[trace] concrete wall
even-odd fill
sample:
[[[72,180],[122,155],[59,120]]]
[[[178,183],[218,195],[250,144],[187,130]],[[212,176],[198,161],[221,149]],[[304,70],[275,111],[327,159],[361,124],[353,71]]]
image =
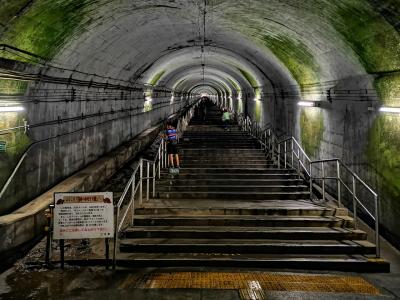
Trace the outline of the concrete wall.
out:
[[[400,117],[396,115],[383,115],[378,111],[379,99],[374,87],[375,76],[357,76],[333,82],[326,89],[331,89],[331,101],[328,101],[325,89],[323,95],[318,94],[317,100],[321,100],[320,107],[300,107],[296,104],[306,96],[294,88],[283,88],[276,91],[275,95],[265,97],[259,102],[251,100],[247,101],[249,115],[254,120],[259,120],[262,125],[272,123],[278,135],[287,136],[294,136],[301,144],[311,159],[339,158],[356,173],[379,194],[382,233],[396,246],[400,248],[400,221],[398,217],[400,213],[399,190],[395,184],[400,178],[400,172],[397,166],[396,158],[398,154],[394,148],[398,146]],[[370,211],[374,214],[374,198],[361,185],[357,185],[357,195]],[[352,210],[351,194],[342,191],[342,197],[346,199],[345,204]],[[327,183],[327,191],[336,195],[336,182]],[[334,176],[336,170],[334,165],[328,166],[328,172]],[[351,179],[343,171],[342,176],[350,187]],[[313,170],[321,175],[321,166],[316,166]],[[234,106],[236,111],[240,101],[236,100]],[[259,118],[260,113],[256,111],[261,109],[261,118]],[[359,213],[366,213],[360,209]],[[381,161],[384,156],[386,161]]]
[[[184,105],[189,103],[189,98],[176,97],[172,103],[170,92],[154,92],[150,89],[145,98],[143,89],[136,91],[126,91],[122,89],[108,89],[74,85],[46,83],[39,81],[32,81],[26,88],[25,92],[14,100],[24,107],[26,111],[5,117],[10,119],[17,118],[25,118],[30,126],[30,130],[25,134],[19,131],[9,133],[12,137],[18,134],[23,136],[22,143],[16,141],[18,148],[10,159],[10,147],[6,153],[0,153],[0,161],[10,162],[2,165],[3,183],[14,168],[19,158],[31,143],[39,142],[31,149],[0,202],[0,214],[8,213],[20,207],[55,184],[83,168],[100,157],[136,136],[144,130],[163,120],[168,116],[180,110]],[[75,78],[89,81],[92,77],[70,74]],[[64,77],[68,74],[51,74]],[[2,126],[14,125],[9,122]]]
[[[29,248],[36,241],[44,235],[44,227],[47,223],[44,212],[54,200],[54,192],[87,192],[98,188],[128,161],[129,161],[154,141],[163,126],[160,125],[149,128],[143,132],[134,139],[117,148],[80,171],[56,185],[24,206],[9,214],[0,216],[0,236],[4,238],[0,244],[0,268],[8,261],[14,259],[25,247]]]

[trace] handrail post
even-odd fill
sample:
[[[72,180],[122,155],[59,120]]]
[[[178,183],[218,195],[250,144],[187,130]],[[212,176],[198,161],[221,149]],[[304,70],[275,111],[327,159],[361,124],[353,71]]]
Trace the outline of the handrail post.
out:
[[[156,173],[156,165],[157,164],[153,163],[153,177],[152,175],[153,183],[153,187],[152,198],[155,199],[155,189]]]
[[[119,211],[119,207],[117,206],[116,214],[116,218],[114,224],[115,224],[114,233],[114,237],[113,254],[113,268],[115,271],[116,267],[116,256],[118,240],[118,227]]]
[[[131,185],[132,183],[131,192],[131,202],[132,208],[131,215],[132,213],[131,218],[131,226],[133,226],[134,220],[134,213],[135,209],[134,205],[135,191],[136,181],[135,174],[133,178]]]
[[[268,145],[270,152],[272,150],[271,147],[271,129],[269,129],[268,132]]]
[[[164,154],[163,152],[164,148],[163,150],[164,146],[164,140],[162,137],[160,148],[159,150],[160,154],[159,158],[161,162],[161,165],[164,169]]]
[[[298,161],[297,166],[298,176],[300,180],[300,173],[301,175],[300,170],[300,165],[301,167],[300,160],[300,149],[301,148],[297,147],[297,157]]]
[[[357,227],[357,210],[356,193],[356,186],[355,177],[353,174],[352,179],[352,187],[353,205],[353,211],[354,223],[356,229]]]
[[[378,195],[374,195],[375,205],[375,236],[376,254],[376,258],[380,258],[380,243],[379,224],[379,208]]]
[[[287,167],[287,141],[285,141],[284,144],[284,166],[286,170]]]
[[[323,201],[325,201],[325,165],[323,161],[322,164],[322,185],[323,197]]]
[[[292,137],[291,142],[291,165],[293,169],[294,167],[294,142]]]
[[[340,166],[340,162],[341,161],[337,160],[337,183],[338,199],[338,206],[341,207],[341,181]]]
[[[162,154],[161,148],[161,144],[158,150],[158,158],[157,162],[158,174],[158,179],[160,179],[161,173],[160,175],[161,167],[161,152]]]
[[[310,183],[310,200],[312,197],[312,187],[313,183],[312,174],[312,164],[310,163],[309,173],[310,175],[310,179],[309,177]]]
[[[150,165],[149,161],[147,161],[146,166],[146,201],[149,201],[149,193],[150,185],[149,187],[150,183]]]
[[[143,198],[143,161],[144,160],[140,159],[140,163],[139,170],[140,168],[139,177],[140,182],[139,185],[140,185],[139,190],[139,205],[142,206]]]
[[[278,144],[278,168],[280,168],[280,152],[281,144]]]

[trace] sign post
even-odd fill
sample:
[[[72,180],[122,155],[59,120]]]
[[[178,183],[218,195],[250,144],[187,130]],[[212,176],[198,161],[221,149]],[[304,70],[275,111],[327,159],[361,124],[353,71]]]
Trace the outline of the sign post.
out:
[[[114,217],[113,194],[110,192],[101,192],[97,193],[54,193],[54,211],[53,238],[60,241],[61,266],[64,267],[64,251],[63,247],[65,239],[85,239],[102,238],[106,239],[106,259],[109,260],[108,247],[108,239],[114,237]],[[109,265],[107,260],[106,265]]]

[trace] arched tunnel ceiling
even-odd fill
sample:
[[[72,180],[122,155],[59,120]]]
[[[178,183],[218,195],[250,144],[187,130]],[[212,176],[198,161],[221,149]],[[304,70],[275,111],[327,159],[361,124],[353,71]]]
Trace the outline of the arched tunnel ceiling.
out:
[[[195,0],[143,1],[121,0],[117,1],[101,0],[0,0],[0,42],[38,54],[69,68],[134,81],[144,81],[148,83],[168,65],[165,76],[186,65],[191,65],[199,53],[200,45],[208,46],[205,52],[205,63],[207,68],[207,59],[213,60],[212,55],[218,54],[212,64],[216,67],[215,60],[229,69],[223,58],[236,60],[236,65],[245,63],[249,66],[241,75],[241,81],[246,80],[252,85],[246,73],[257,80],[259,84],[271,84],[276,86],[291,85],[296,81],[299,85],[312,84],[369,73],[398,71],[400,66],[399,0],[342,0],[338,1],[324,0],[251,0],[245,1],[223,0]],[[162,59],[178,55],[183,48],[186,54],[176,68]]]

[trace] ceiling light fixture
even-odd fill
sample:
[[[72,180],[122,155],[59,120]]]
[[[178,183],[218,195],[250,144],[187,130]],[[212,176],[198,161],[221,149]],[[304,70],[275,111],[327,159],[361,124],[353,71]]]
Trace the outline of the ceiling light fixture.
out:
[[[400,114],[400,107],[382,107],[378,110],[381,112],[390,113],[395,113]]]
[[[24,107],[20,106],[2,106],[4,107],[0,107],[0,112],[17,112],[24,111]]]

